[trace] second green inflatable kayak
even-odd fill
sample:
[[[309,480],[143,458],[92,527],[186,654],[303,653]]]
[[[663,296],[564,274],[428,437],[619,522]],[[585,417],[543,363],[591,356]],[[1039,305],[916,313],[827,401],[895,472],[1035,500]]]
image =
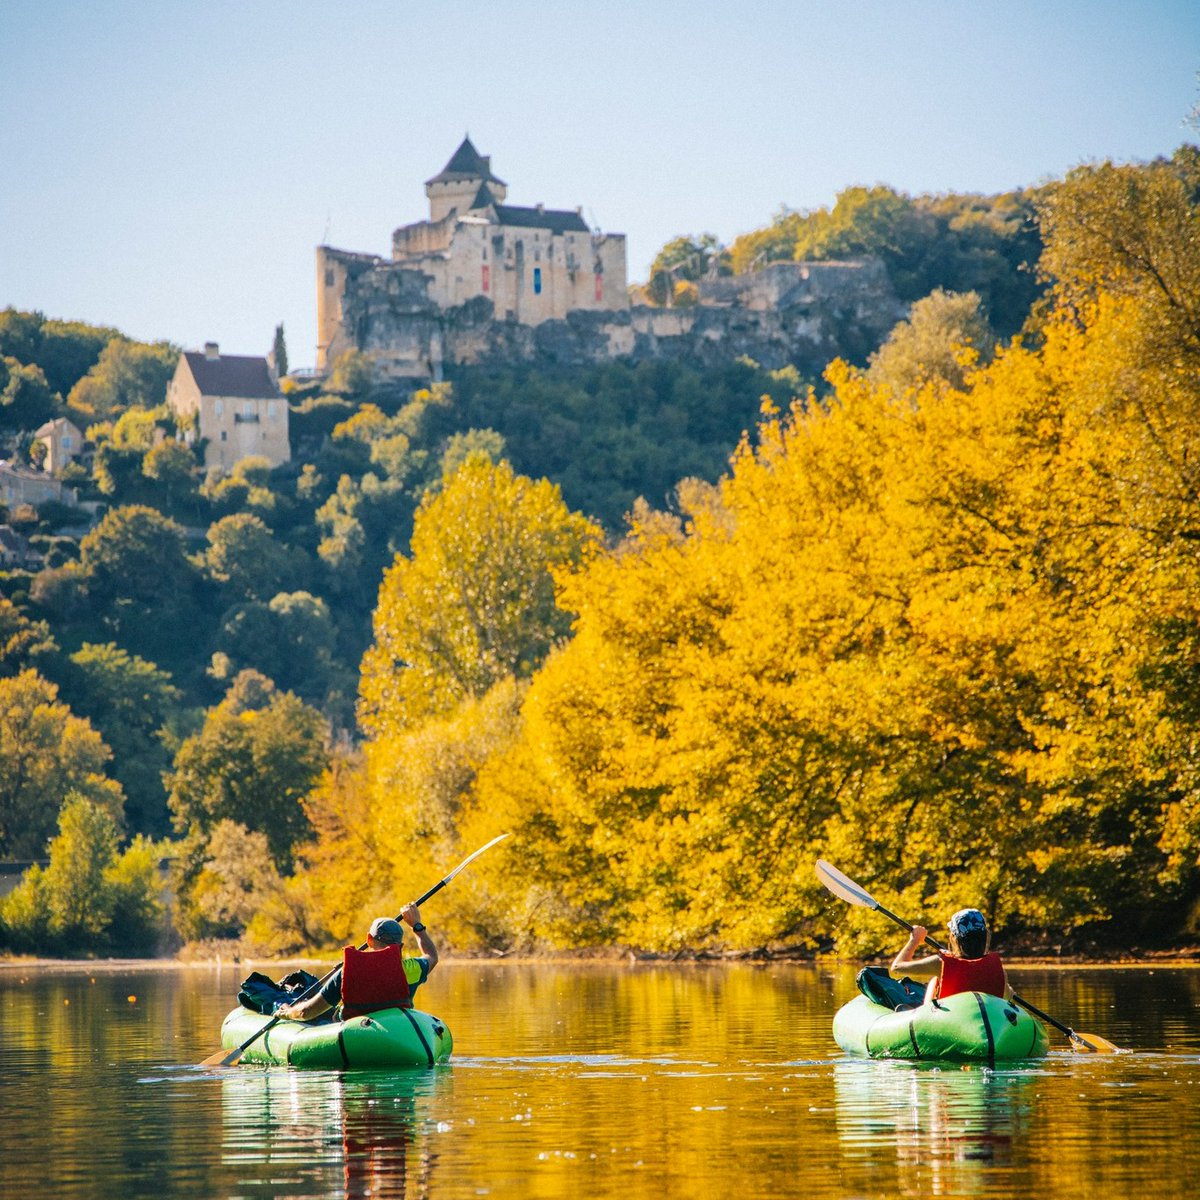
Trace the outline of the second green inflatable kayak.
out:
[[[1048,1051],[1048,1037],[1042,1024],[1029,1013],[1005,999],[983,993],[967,992],[912,1009],[893,1011],[860,995],[842,1007],[833,1018],[833,1034],[838,1045],[846,1052],[878,1058],[997,1062],[1043,1057]]]
[[[241,1061],[333,1070],[364,1068],[429,1067],[451,1056],[452,1036],[441,1020],[420,1010],[392,1008],[348,1020],[314,1024],[281,1019],[248,1047]],[[270,1017],[239,1006],[226,1015],[221,1031],[221,1042],[224,1049],[235,1049],[270,1022]]]

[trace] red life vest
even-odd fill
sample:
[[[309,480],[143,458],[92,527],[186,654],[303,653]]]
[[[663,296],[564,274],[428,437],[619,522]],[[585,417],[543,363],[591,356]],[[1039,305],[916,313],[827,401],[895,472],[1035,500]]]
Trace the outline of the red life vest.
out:
[[[361,951],[353,947],[344,948],[341,986],[342,1014],[345,1019],[388,1008],[412,1008],[410,989],[405,973],[400,947],[396,945],[388,945],[376,950]]]
[[[941,969],[936,997],[941,998],[964,992],[981,992],[1003,997],[1006,990],[1006,977],[1000,956],[993,952],[977,959],[965,959],[940,951]]]

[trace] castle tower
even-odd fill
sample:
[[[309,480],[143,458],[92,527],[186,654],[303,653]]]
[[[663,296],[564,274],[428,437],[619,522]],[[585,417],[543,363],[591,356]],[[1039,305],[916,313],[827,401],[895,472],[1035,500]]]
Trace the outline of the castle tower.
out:
[[[446,217],[452,209],[462,214],[470,210],[481,186],[486,184],[495,202],[503,202],[506,196],[507,185],[491,173],[489,156],[480,155],[467,135],[441,172],[425,182],[425,190],[430,203],[430,222],[437,222]]]

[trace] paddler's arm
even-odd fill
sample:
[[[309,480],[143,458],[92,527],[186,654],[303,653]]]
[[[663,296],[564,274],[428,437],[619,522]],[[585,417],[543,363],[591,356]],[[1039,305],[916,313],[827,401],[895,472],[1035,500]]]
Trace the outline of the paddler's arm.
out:
[[[422,955],[427,958],[430,972],[437,965],[439,957],[437,948],[422,921],[419,909],[416,904],[409,904],[401,913],[401,919],[412,928]]]
[[[340,992],[340,970],[326,986],[300,1003],[281,1005],[275,1009],[274,1015],[287,1019],[303,1021],[308,1021],[320,1016],[335,1006],[326,996],[326,992],[335,986]]]
[[[913,927],[909,939],[893,960],[890,966],[891,972],[918,970],[931,970],[937,966],[940,961],[936,955],[919,958],[912,957],[914,951],[925,942],[927,931],[925,927],[917,925]]]

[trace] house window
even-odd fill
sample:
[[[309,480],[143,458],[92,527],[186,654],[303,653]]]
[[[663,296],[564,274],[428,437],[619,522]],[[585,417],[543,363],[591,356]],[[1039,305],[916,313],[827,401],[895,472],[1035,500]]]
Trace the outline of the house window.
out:
[[[540,294],[542,290],[542,272],[540,267],[533,268],[533,286],[535,294]]]
[[[484,264],[482,267],[482,291],[485,293],[489,292],[490,288],[490,273],[488,264]]]
[[[267,407],[268,420],[274,420],[276,416],[276,403],[273,401],[269,401]]]
[[[222,442],[227,441],[227,431],[223,430],[220,433],[220,439]]]
[[[223,415],[223,401],[220,399],[216,399],[214,406],[215,416],[220,417]]]
[[[71,435],[67,434],[62,436],[62,448],[69,451],[72,447],[72,440]]]

